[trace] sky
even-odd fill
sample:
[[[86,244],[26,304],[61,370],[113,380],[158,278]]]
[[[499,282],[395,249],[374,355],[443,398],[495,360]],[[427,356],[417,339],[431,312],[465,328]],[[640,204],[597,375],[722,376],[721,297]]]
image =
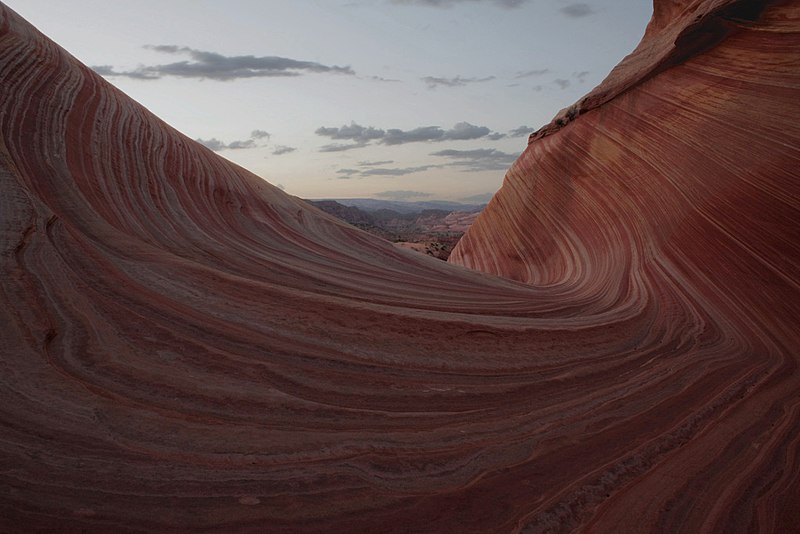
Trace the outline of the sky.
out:
[[[651,0],[276,0],[5,0],[6,4],[87,65],[178,130],[289,193],[306,198],[380,198],[396,200],[446,200],[484,203],[501,185],[506,170],[526,146],[528,134],[549,122],[559,110],[572,104],[602,81],[612,68],[639,43],[652,12]]]

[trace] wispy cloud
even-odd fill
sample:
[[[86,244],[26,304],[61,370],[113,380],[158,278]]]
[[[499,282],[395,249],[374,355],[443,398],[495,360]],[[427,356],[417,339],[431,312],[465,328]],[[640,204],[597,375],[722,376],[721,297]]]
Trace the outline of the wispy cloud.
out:
[[[386,133],[384,130],[371,127],[364,127],[352,121],[350,125],[344,125],[340,127],[320,127],[314,132],[318,135],[330,138],[336,140],[350,140],[362,143],[383,138]]]
[[[395,129],[389,129],[381,141],[382,144],[391,145],[395,145],[415,142],[434,141],[467,140],[478,139],[488,135],[492,132],[488,127],[482,126],[477,126],[464,122],[456,124],[451,130],[445,130],[439,127],[434,126],[426,127],[421,127],[406,131]]]
[[[439,167],[438,165],[425,165],[421,166],[400,168],[374,168],[363,171],[359,174],[363,176],[402,176],[416,173]]]
[[[133,70],[119,71],[108,65],[91,67],[98,73],[104,76],[116,76],[147,80],[155,80],[169,76],[182,78],[205,79],[224,81],[248,78],[297,76],[308,73],[332,73],[354,75],[354,71],[348,66],[329,66],[318,63],[275,56],[263,56],[259,57],[251,55],[235,56],[226,56],[218,53],[199,50],[183,46],[169,45],[146,45],[145,48],[158,52],[167,54],[188,56],[189,60],[157,65],[141,66]]]
[[[213,151],[220,151],[228,148],[228,145],[217,139],[216,138],[206,139],[197,138],[196,141],[206,147]]]
[[[451,166],[463,167],[463,170],[473,172],[491,170],[505,170],[516,160],[517,156],[494,149],[483,149],[461,150],[448,149],[432,153],[431,156],[443,157],[453,160]]]
[[[98,74],[102,76],[113,76],[118,75],[114,70],[113,66],[109,65],[95,65],[90,67],[93,70]]]
[[[197,138],[197,142],[216,152],[228,149],[234,150],[254,148],[257,146],[254,140],[250,139],[246,140],[237,140],[229,143],[225,143],[216,138],[207,139]]]
[[[239,140],[233,141],[227,145],[227,149],[243,149],[254,148],[257,146],[254,139],[249,139],[247,140]]]
[[[514,78],[519,79],[530,77],[536,77],[541,76],[547,74],[551,72],[547,67],[543,69],[539,69],[519,72]]]
[[[272,154],[277,156],[282,155],[284,155],[293,152],[297,150],[295,147],[291,147],[282,145],[278,145],[273,148]]]
[[[597,12],[589,5],[585,3],[573,3],[560,8],[559,11],[563,14],[571,18],[580,18],[592,15]]]
[[[553,83],[559,86],[561,90],[568,88],[571,84],[570,80],[566,79],[562,79],[560,78],[554,80]]]
[[[573,77],[579,81],[580,83],[584,83],[586,77],[591,73],[588,71],[583,71],[579,72],[573,73]]]
[[[199,138],[196,139],[197,142],[216,152],[224,150],[234,150],[255,148],[259,146],[257,143],[258,140],[269,140],[270,134],[263,130],[253,130],[249,139],[243,140],[236,140],[229,143],[226,143],[216,138],[205,139]]]
[[[379,76],[374,75],[370,76],[368,76],[364,79],[380,82],[391,83],[401,83],[401,80],[398,79],[386,78]]]
[[[528,126],[521,126],[517,128],[512,130],[507,134],[511,137],[521,137],[528,136],[535,129]]]
[[[500,7],[508,9],[516,8],[522,6],[530,0],[390,0],[391,3],[405,5],[415,5],[435,7],[451,7],[455,5],[474,3],[492,3]]]
[[[353,143],[349,144],[330,144],[320,147],[319,152],[341,152],[364,147],[367,146],[367,143]]]
[[[369,167],[385,165],[394,163],[394,160],[384,160],[382,161],[361,161],[357,163],[358,166],[363,167]]]
[[[420,79],[425,82],[429,89],[434,89],[440,86],[453,87],[464,86],[473,83],[479,83],[494,80],[496,76],[491,76],[480,78],[473,77],[469,78],[465,78],[460,76],[453,77],[451,78],[427,76]]]
[[[416,142],[435,142],[461,140],[473,140],[490,136],[492,132],[488,127],[474,125],[467,122],[456,123],[451,129],[446,130],[438,126],[424,126],[409,130],[395,129],[381,129],[370,126],[366,127],[353,122],[351,124],[338,127],[320,127],[314,132],[318,135],[336,140],[346,140],[353,141],[353,144],[334,144],[324,146],[320,151],[327,152],[346,150],[366,146],[372,141],[386,145],[397,145]]]

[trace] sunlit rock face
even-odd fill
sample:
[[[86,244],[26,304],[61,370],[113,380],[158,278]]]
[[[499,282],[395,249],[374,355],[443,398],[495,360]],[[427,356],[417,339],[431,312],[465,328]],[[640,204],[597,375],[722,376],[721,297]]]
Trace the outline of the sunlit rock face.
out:
[[[0,9],[0,530],[121,531],[163,530],[533,532],[583,528],[598,532],[792,531],[800,522],[800,378],[797,367],[800,342],[800,151],[798,96],[800,69],[800,2],[777,3],[760,10],[721,2],[659,2],[641,49],[575,108],[538,134],[456,253],[458,261],[501,278],[407,252],[328,217],[179,134],[75,60],[3,5]]]

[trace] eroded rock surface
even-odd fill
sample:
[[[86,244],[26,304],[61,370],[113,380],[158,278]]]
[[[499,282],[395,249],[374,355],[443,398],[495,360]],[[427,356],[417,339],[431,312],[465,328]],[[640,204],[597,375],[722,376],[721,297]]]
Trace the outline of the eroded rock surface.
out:
[[[499,278],[407,252],[325,215],[180,135],[59,48],[0,4],[0,521],[1,530],[122,531],[200,530],[533,532],[587,527],[599,532],[738,530],[787,531],[800,523],[798,359],[800,302],[798,211],[798,82],[800,45],[798,1],[772,5],[754,22],[742,21],[722,42],[637,83],[532,144],[510,171],[505,185],[458,248],[462,263],[510,278]],[[656,16],[683,21],[679,2],[661,2]],[[651,38],[673,32],[651,25]]]

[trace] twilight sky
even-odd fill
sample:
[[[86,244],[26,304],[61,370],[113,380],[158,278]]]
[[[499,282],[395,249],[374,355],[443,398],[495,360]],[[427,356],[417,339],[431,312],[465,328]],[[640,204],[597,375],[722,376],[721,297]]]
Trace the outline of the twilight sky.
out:
[[[180,131],[289,192],[305,198],[368,197],[413,200],[485,201],[500,187],[505,170],[526,146],[526,136],[592,89],[639,42],[652,11],[652,0],[281,0],[6,0],[7,4],[83,62]]]

